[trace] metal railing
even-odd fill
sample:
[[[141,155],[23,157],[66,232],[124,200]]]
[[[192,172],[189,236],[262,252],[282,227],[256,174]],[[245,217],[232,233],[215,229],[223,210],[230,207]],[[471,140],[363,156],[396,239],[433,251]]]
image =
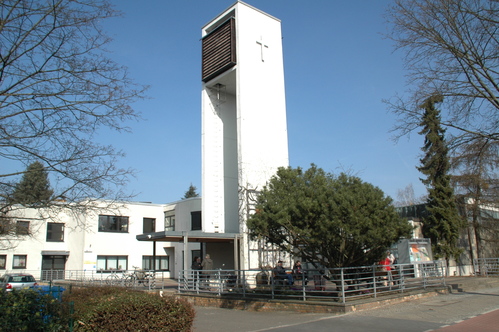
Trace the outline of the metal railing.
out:
[[[475,259],[473,260],[474,268],[476,275],[487,276],[485,277],[492,276],[498,276],[499,274],[499,258],[478,258],[480,259]]]
[[[164,278],[162,272],[145,270],[133,269],[135,270],[112,270],[108,271],[84,270],[39,270],[35,271],[27,270],[15,270],[11,272],[21,273],[31,273],[37,281],[48,283],[77,283],[81,285],[97,285],[102,286],[107,285],[129,287],[142,287],[151,290],[161,286],[161,282]],[[6,273],[12,271],[4,271]]]
[[[391,266],[391,270],[386,271],[380,266],[369,266],[320,270],[305,270],[300,274],[287,276],[274,274],[273,270],[222,270],[200,271],[185,270],[179,273],[178,286],[178,293],[214,294],[220,296],[229,296],[233,294],[238,297],[247,298],[283,298],[307,301],[333,301],[343,303],[357,299],[368,297],[376,297],[390,293],[420,290],[445,286],[444,271],[444,264],[440,262],[426,262],[414,264],[399,264]]]

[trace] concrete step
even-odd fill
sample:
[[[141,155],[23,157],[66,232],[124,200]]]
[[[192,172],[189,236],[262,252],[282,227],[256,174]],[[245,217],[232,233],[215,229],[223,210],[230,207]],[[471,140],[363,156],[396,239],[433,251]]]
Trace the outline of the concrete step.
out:
[[[450,293],[463,292],[468,292],[477,290],[482,289],[499,287],[499,277],[450,277],[445,279],[447,285]]]

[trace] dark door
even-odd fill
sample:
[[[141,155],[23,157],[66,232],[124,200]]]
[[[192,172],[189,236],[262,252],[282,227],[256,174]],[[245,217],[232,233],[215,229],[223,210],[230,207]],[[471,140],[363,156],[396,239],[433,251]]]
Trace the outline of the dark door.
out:
[[[65,265],[67,256],[61,255],[42,255],[42,280],[46,280],[51,281],[57,279],[64,279],[65,273]]]

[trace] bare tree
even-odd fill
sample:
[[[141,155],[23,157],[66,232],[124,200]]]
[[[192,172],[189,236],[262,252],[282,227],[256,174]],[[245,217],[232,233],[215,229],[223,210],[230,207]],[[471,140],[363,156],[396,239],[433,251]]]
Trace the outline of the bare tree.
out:
[[[389,108],[400,117],[395,129],[398,138],[415,130],[421,118],[423,110],[417,106],[433,95],[439,95],[445,98],[441,106],[442,126],[453,129],[446,132],[451,146],[467,143],[479,138],[486,138],[499,141],[499,43],[498,39],[499,19],[499,2],[486,0],[397,0],[387,11],[387,20],[391,28],[388,37],[395,41],[397,49],[405,52],[405,64],[408,71],[408,82],[411,89],[402,97],[398,96],[388,101]]]
[[[412,183],[408,184],[405,188],[397,190],[397,201],[393,204],[396,206],[410,206],[424,203],[426,200],[426,196],[424,196],[416,197]]]
[[[138,98],[142,98],[145,87],[136,84],[127,76],[127,70],[107,57],[104,47],[110,40],[103,32],[99,25],[102,20],[119,15],[106,0],[5,0],[0,3],[0,159],[3,165],[9,165],[0,175],[0,196],[2,200],[0,217],[5,217],[12,213],[11,197],[17,181],[31,162],[40,161],[49,175],[57,200],[47,204],[57,207],[86,210],[97,198],[122,199],[128,198],[120,189],[133,172],[129,169],[117,168],[117,160],[124,154],[110,146],[96,143],[93,138],[101,129],[121,131],[130,130],[123,123],[128,120],[138,119],[138,115],[130,105]]]
[[[466,145],[457,150],[452,161],[453,169],[456,173],[453,177],[454,186],[458,194],[464,197],[463,204],[467,218],[468,224],[468,230],[469,250],[471,257],[476,258],[494,257],[488,255],[499,252],[497,217],[496,211],[499,204],[499,180],[497,177],[497,169],[499,165],[499,142],[484,138],[475,140],[472,144]],[[474,241],[476,245],[476,256],[473,246]]]

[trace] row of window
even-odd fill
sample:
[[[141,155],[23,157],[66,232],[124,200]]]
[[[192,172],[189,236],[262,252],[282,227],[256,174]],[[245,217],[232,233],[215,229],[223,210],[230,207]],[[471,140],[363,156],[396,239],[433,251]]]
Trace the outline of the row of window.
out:
[[[27,255],[13,255],[12,269],[26,269]],[[6,255],[0,255],[0,270],[4,270],[6,269],[7,257]]]
[[[191,212],[191,230],[202,230],[202,218],[201,211],[195,211]],[[165,231],[175,231],[175,217],[174,210],[170,211],[166,211],[165,214]],[[146,232],[144,231],[144,233],[148,233]]]
[[[99,215],[98,224],[98,232],[115,232],[128,233],[129,225],[129,216],[124,216]],[[46,242],[64,242],[64,223],[47,222]],[[15,231],[17,235],[26,235],[30,234],[29,225],[30,227],[30,221],[20,220],[16,222]],[[201,211],[191,212],[191,230],[201,230],[202,228]],[[165,231],[175,231],[175,218],[174,211],[165,212]],[[143,233],[151,233],[156,231],[156,218],[143,218]]]
[[[99,215],[99,232],[128,232],[129,218],[130,217],[124,216]],[[165,227],[165,231],[175,231],[175,217],[174,210],[170,211],[166,211],[164,216],[165,220],[164,223]],[[191,230],[202,230],[202,224],[201,211],[193,211],[191,214]],[[156,231],[156,219],[152,218],[143,218],[143,233],[151,233]]]
[[[106,272],[112,271],[129,270],[128,261],[128,256],[97,256],[97,271]],[[146,270],[150,270],[169,271],[169,256],[156,256],[155,265],[154,262],[154,256],[142,256],[142,269]],[[130,267],[131,269],[136,267]]]
[[[128,270],[128,256],[97,256],[97,271],[106,272],[117,270]],[[154,256],[142,256],[142,269],[149,270],[169,271],[169,256],[156,256],[155,265],[154,262]],[[12,269],[27,269],[27,255],[13,255]],[[5,255],[0,255],[0,270],[6,270],[7,256]]]
[[[64,242],[64,223],[58,223],[48,222],[47,225],[46,242]],[[30,235],[30,221],[20,220],[16,222],[15,233],[17,235]]]

